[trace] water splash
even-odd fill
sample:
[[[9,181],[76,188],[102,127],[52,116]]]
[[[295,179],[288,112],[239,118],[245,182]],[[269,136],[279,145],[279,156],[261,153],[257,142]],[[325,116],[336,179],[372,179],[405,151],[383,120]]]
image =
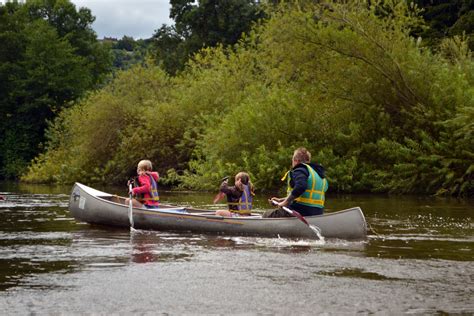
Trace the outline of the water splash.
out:
[[[308,225],[311,230],[316,234],[318,238],[321,242],[323,244],[325,244],[325,239],[321,232],[321,229],[318,227],[314,225],[310,225],[312,224]]]

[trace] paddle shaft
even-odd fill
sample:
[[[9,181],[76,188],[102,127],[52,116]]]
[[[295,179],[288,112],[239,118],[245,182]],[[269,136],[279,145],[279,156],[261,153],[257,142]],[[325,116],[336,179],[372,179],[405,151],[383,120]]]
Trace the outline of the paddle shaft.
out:
[[[129,184],[129,206],[128,215],[131,228],[135,227],[134,226],[133,217],[133,203],[132,198],[133,200],[132,193],[132,184]]]
[[[298,219],[304,223],[309,226],[309,224],[303,216],[298,212],[294,210],[292,210],[285,206],[284,206],[280,208],[282,208],[282,209],[291,215],[298,218]],[[279,204],[275,201],[272,201],[272,204],[276,206]]]

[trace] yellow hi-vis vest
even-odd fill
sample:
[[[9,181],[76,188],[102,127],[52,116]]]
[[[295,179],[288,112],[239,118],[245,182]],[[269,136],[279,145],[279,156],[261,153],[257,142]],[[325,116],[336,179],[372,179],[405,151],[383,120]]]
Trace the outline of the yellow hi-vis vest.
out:
[[[307,188],[303,194],[294,200],[298,203],[312,207],[317,207],[321,208],[324,207],[325,197],[325,193],[328,188],[328,184],[326,178],[321,178],[317,172],[308,164],[304,164],[309,172],[309,175],[307,181]],[[290,173],[290,177],[288,177],[287,184],[287,194],[290,194],[293,189],[290,183],[291,177],[291,173],[289,170],[282,179],[283,182],[287,177],[288,173]]]

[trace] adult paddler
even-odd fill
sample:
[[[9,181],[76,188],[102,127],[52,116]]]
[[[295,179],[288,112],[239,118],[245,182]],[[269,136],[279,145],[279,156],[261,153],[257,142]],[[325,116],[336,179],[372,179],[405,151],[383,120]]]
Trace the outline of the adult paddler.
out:
[[[271,210],[264,213],[263,217],[286,217],[291,215],[281,209],[284,206],[296,211],[303,216],[323,215],[325,199],[325,193],[328,188],[328,184],[323,167],[319,164],[311,162],[311,154],[306,148],[300,147],[294,151],[292,159],[292,169],[286,173],[282,180],[287,180],[287,196],[284,198],[273,197],[269,200],[271,204],[280,207],[278,210]]]

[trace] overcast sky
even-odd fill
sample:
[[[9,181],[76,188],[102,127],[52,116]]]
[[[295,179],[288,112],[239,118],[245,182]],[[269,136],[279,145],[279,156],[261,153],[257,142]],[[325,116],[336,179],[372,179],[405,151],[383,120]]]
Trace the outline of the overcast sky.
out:
[[[169,17],[169,11],[170,9],[169,0],[71,0],[76,6],[76,8],[85,7],[89,8],[96,19],[92,26],[101,40],[104,36],[121,39],[124,35],[131,36],[135,39],[141,38],[143,39],[150,38],[156,29],[158,29],[163,24],[172,24],[173,22]]]

